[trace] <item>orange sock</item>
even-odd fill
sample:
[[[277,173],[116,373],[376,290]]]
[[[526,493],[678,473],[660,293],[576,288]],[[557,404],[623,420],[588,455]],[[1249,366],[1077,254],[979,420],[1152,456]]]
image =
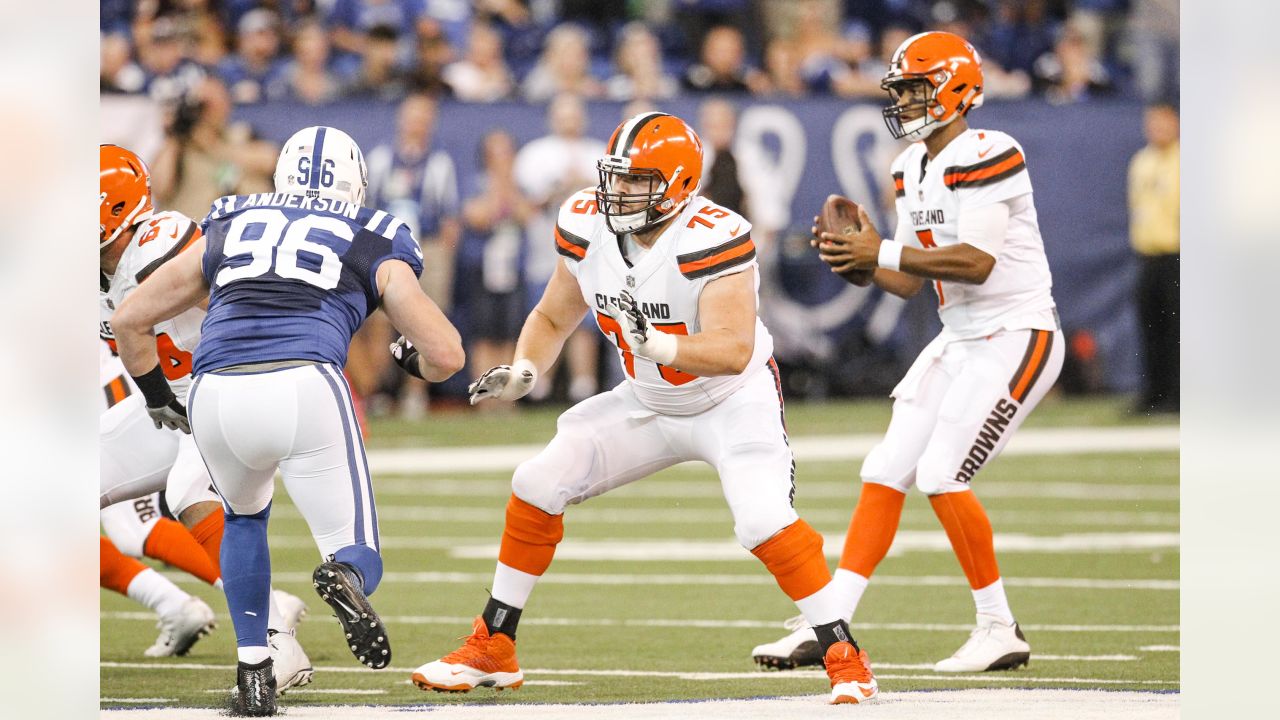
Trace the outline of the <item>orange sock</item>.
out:
[[[858,502],[852,515],[839,566],[868,579],[890,549],[898,527],[905,499],[905,494],[883,484],[863,482]]]
[[[162,517],[155,525],[145,541],[143,551],[146,556],[157,559],[184,571],[212,585],[220,576],[219,569],[212,564],[210,557],[190,532],[178,522]]]
[[[121,553],[108,538],[100,536],[100,586],[117,592],[126,596],[129,585],[138,574],[147,569],[147,566],[135,559]]]
[[[544,573],[552,561],[556,546],[563,537],[563,515],[551,515],[518,498],[513,493],[506,508],[506,520],[499,553],[499,562],[507,566],[526,573],[539,576]]]
[[[820,590],[830,582],[831,575],[822,551],[823,538],[802,519],[783,529],[768,540],[751,550],[774,576],[782,590],[794,601],[806,598]]]
[[[199,545],[203,548],[214,568],[220,570],[220,553],[225,521],[223,512],[217,510],[203,519],[190,529],[190,533]]]
[[[930,501],[936,514],[944,528],[955,553],[972,589],[980,589],[988,586],[1000,578],[994,550],[992,527],[983,507],[971,490],[930,496]]]

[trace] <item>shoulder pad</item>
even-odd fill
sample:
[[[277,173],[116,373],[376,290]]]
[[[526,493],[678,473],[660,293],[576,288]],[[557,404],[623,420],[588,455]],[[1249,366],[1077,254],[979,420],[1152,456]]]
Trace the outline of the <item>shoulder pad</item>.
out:
[[[600,221],[594,186],[577,191],[562,203],[557,216],[555,235],[556,248],[558,253],[575,261],[579,261],[585,257],[594,225]]]
[[[680,271],[687,279],[696,279],[709,276],[748,263],[755,258],[755,248],[751,236],[751,223],[737,213],[722,207],[706,198],[700,196],[691,201],[693,213],[682,215],[684,226],[677,228],[682,234],[679,239],[677,261]]]
[[[167,261],[175,257],[201,237],[200,230],[191,219],[180,213],[173,211],[165,211],[154,215],[139,226],[135,234],[134,251],[130,260],[130,268],[134,275],[135,282],[140,283]]]
[[[1002,132],[982,130],[966,136],[956,155],[955,164],[947,167],[944,172],[944,184],[951,189],[974,187],[992,184],[1009,178],[1025,170],[1025,161],[1021,147],[1012,137]]]

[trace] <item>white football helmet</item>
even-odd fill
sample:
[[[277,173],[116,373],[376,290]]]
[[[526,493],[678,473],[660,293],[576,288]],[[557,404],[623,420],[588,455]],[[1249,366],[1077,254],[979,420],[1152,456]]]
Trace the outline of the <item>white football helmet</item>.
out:
[[[367,168],[360,148],[350,136],[335,127],[315,126],[297,131],[282,147],[274,175],[275,192],[338,200],[363,206],[367,184]]]

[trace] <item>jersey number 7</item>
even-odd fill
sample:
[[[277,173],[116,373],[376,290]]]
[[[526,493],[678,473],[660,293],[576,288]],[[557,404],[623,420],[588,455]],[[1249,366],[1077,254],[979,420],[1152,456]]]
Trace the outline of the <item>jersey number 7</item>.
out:
[[[612,337],[622,354],[625,369],[629,377],[635,378],[635,356],[630,350],[629,345],[623,337],[621,328],[615,319],[598,311],[596,315],[597,323],[604,334]],[[663,365],[655,363],[662,378],[668,383],[674,386],[679,386],[695,380],[698,376]],[[682,323],[652,323],[654,329],[676,335],[688,335],[687,324]]]

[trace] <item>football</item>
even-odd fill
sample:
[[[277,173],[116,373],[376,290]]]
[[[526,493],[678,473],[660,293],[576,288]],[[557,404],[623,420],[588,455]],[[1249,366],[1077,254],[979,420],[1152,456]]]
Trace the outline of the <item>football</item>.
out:
[[[824,203],[818,216],[817,227],[819,233],[825,232],[835,234],[846,235],[862,230],[858,215],[859,206],[853,201],[838,194],[830,194]],[[872,281],[875,269],[851,270],[839,274],[847,281],[858,286],[868,286]]]

